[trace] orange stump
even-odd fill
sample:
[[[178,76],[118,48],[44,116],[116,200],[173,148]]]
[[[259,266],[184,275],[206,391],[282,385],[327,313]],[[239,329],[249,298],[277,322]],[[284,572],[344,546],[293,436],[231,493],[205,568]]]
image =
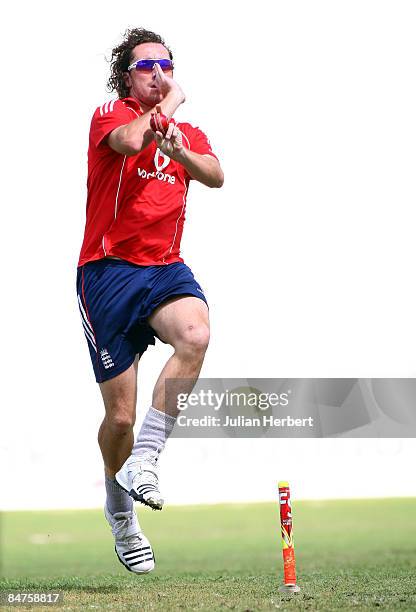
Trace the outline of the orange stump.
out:
[[[284,583],[280,588],[281,592],[292,593],[296,593],[300,591],[300,587],[296,583],[296,564],[295,560],[293,536],[292,517],[292,513],[289,483],[285,481],[278,482],[280,515],[283,555],[284,579]]]

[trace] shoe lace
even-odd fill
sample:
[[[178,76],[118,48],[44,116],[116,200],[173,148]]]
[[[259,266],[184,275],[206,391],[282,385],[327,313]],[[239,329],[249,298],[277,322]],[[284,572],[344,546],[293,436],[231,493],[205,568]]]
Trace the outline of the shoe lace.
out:
[[[139,484],[143,484],[143,476],[145,472],[145,483],[153,485],[157,488],[158,486],[158,478],[156,474],[150,469],[146,469],[146,466],[144,466],[143,465],[142,472],[135,475],[132,482],[133,489],[137,481],[139,481]]]
[[[140,467],[138,471],[134,476],[132,482],[132,486],[134,487],[135,482],[140,479],[141,480],[145,472],[145,479],[147,484],[151,484],[158,488],[158,475],[156,469],[158,458],[158,453],[149,451],[137,457],[137,460],[133,463],[138,463]]]
[[[113,515],[116,521],[112,528],[112,531],[116,540],[121,540],[130,547],[140,545],[142,541],[140,533],[137,529],[137,520],[133,511],[128,512],[121,512]]]
[[[159,458],[159,452],[157,451],[147,451],[142,454],[137,456],[138,461],[142,463],[148,463],[154,465],[152,466],[156,466]]]

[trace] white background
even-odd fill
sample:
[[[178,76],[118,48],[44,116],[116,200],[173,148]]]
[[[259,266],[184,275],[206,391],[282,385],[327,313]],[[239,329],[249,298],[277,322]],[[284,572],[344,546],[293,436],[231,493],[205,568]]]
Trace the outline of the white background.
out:
[[[85,222],[86,164],[89,123],[95,108],[111,97],[105,90],[109,55],[126,27],[143,26],[161,33],[173,50],[176,64],[175,76],[188,97],[177,116],[201,127],[209,136],[227,177],[222,190],[210,190],[194,183],[190,189],[183,255],[206,291],[211,306],[212,340],[202,374],[207,377],[414,377],[416,335],[415,232],[416,92],[414,75],[416,7],[412,1],[331,0],[234,2],[118,3],[95,0],[73,5],[51,2],[14,2],[2,22],[3,93],[2,164],[4,170],[1,243],[3,264],[2,423],[3,508],[31,508],[100,506],[103,501],[102,468],[96,435],[103,411],[79,318],[75,290],[75,270]],[[414,495],[415,446],[413,440],[232,440],[220,441],[171,441],[162,459],[162,480],[170,503],[275,499],[276,480],[290,478],[295,498]],[[149,405],[153,383],[170,350],[160,344],[147,352],[140,365],[140,419]]]

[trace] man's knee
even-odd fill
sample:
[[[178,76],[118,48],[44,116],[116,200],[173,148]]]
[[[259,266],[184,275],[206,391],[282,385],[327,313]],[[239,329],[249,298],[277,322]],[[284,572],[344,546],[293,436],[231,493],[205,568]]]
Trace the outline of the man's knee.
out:
[[[209,326],[204,323],[200,323],[194,324],[190,323],[182,330],[178,338],[175,348],[177,351],[188,357],[193,358],[203,357],[209,344],[210,333]]]
[[[126,409],[126,408],[123,404],[119,404],[119,405],[113,408],[113,410],[107,412],[105,420],[107,426],[114,434],[119,435],[124,435],[130,432],[134,425],[135,421],[135,417],[130,410]]]

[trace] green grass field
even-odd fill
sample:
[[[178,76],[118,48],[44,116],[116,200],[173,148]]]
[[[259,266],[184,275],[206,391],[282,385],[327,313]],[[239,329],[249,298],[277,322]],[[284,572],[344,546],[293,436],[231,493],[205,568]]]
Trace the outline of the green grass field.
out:
[[[416,610],[416,498],[408,499],[361,500],[313,502],[294,502],[294,527],[300,594],[289,596],[280,594],[278,588],[282,581],[282,568],[277,504],[263,504],[169,507],[158,513],[139,508],[141,523],[155,550],[157,565],[153,573],[143,576],[130,575],[119,563],[113,551],[111,534],[101,511],[56,511],[3,513],[2,518],[2,589],[19,589],[25,591],[64,590],[64,602],[60,609],[155,610],[232,610],[236,611],[267,610],[330,610],[343,609],[376,610]]]

